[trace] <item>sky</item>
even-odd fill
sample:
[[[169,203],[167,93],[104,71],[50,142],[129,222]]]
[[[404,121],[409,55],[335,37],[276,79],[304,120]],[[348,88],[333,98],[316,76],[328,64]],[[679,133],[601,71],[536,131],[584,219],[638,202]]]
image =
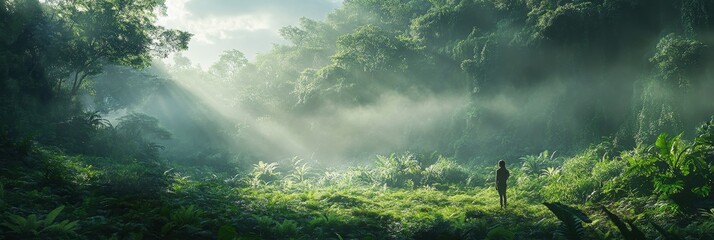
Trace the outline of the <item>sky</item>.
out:
[[[167,11],[165,16],[159,17],[158,24],[170,28],[187,31],[194,34],[187,51],[181,53],[194,63],[206,68],[216,61],[221,53],[226,50],[237,49],[244,53],[249,60],[253,60],[258,53],[265,53],[275,44],[284,44],[288,43],[279,34],[279,28],[290,25],[296,25],[301,17],[305,17],[318,20],[324,20],[327,14],[342,5],[342,0],[166,0]]]

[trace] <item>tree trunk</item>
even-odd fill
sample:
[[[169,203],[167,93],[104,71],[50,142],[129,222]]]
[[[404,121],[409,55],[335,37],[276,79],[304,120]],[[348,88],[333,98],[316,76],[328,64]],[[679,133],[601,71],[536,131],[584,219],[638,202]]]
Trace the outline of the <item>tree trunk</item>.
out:
[[[70,97],[74,97],[77,93],[84,79],[86,78],[87,74],[85,73],[80,74],[80,72],[76,72],[72,87],[70,94]]]

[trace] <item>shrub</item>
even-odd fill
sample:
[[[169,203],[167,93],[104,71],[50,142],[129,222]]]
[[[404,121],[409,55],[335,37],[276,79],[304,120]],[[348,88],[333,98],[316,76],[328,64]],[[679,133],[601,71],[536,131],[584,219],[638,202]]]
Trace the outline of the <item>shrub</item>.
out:
[[[595,150],[591,148],[581,154],[565,160],[562,166],[558,172],[551,175],[544,175],[546,185],[542,188],[543,196],[551,201],[559,201],[573,203],[583,203],[594,193],[600,190],[601,184],[598,179],[593,178],[592,173],[593,169],[599,160],[595,154]]]
[[[424,177],[423,184],[429,185],[438,183],[443,184],[452,184],[465,183],[469,176],[468,172],[460,165],[455,161],[451,159],[439,156],[437,161],[433,164],[425,169],[424,173]]]
[[[155,163],[140,162],[136,161],[131,163],[111,163],[107,166],[104,166],[104,173],[98,177],[100,191],[111,196],[123,197],[128,196],[135,196],[152,197],[164,192],[170,183],[170,177],[165,174],[163,165]]]
[[[627,158],[629,165],[628,173],[637,177],[642,177],[638,183],[642,185],[665,198],[672,199],[680,206],[686,207],[690,205],[692,200],[709,196],[714,179],[711,164],[707,162],[707,154],[699,152],[696,149],[707,149],[707,141],[701,138],[706,137],[706,133],[698,136],[698,140],[691,144],[681,138],[682,134],[671,138],[664,133],[659,135],[654,147],[650,147],[645,151],[633,155]]]
[[[421,175],[421,167],[415,156],[409,153],[405,153],[399,157],[397,157],[393,154],[386,156],[378,155],[376,160],[375,173],[375,179],[378,183],[393,187],[414,187],[414,184],[419,182]]]
[[[538,155],[528,155],[520,158],[523,163],[521,169],[523,173],[535,175],[540,174],[545,170],[549,168],[556,168],[558,158],[555,158],[555,151],[551,155],[547,149]]]

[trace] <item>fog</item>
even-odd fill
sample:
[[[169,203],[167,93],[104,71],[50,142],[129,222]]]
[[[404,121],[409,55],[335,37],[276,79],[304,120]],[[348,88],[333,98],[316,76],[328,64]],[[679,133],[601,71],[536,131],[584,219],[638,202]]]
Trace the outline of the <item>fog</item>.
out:
[[[444,144],[442,133],[449,130],[469,105],[468,94],[421,94],[418,98],[394,92],[382,94],[374,103],[347,107],[336,104],[329,104],[313,110],[308,114],[275,111],[257,112],[238,103],[228,104],[224,97],[230,98],[229,94],[209,82],[169,75],[171,80],[144,103],[132,110],[149,114],[158,118],[164,127],[174,134],[174,140],[168,142],[167,152],[178,151],[185,157],[206,149],[218,149],[235,154],[241,153],[250,156],[250,161],[282,161],[296,157],[313,160],[326,166],[339,166],[349,162],[356,164],[371,161],[375,155],[407,151],[429,152],[441,150]],[[272,112],[269,117],[265,112]]]
[[[627,7],[609,9],[613,17],[628,24],[606,27],[585,18],[570,22],[541,16],[541,25],[529,26],[532,21],[491,13],[505,10],[485,2],[455,5],[452,14],[481,14],[477,22],[448,22],[427,4],[414,4],[402,9],[410,14],[399,15],[360,1],[348,1],[322,21],[302,19],[299,24],[281,29],[281,33],[286,42],[250,59],[239,49],[224,52],[213,66],[202,68],[179,54],[170,64],[156,61],[151,69],[142,71],[166,80],[159,86],[148,87],[141,100],[125,104],[122,108],[100,110],[110,119],[132,112],[142,112],[159,119],[161,125],[174,134],[174,139],[164,142],[167,159],[198,164],[250,164],[259,161],[284,161],[297,157],[328,166],[346,166],[371,162],[375,155],[405,152],[429,154],[436,152],[463,162],[481,164],[500,159],[513,159],[547,150],[570,154],[606,139],[621,148],[650,143],[661,132],[692,134],[697,124],[708,119],[714,109],[711,99],[710,60],[691,51],[674,52],[670,49],[708,49],[705,34],[695,36],[661,21],[658,29],[627,20],[629,16],[614,14],[618,11],[629,11]],[[99,77],[94,87],[103,92],[101,85],[113,72]],[[651,14],[638,17],[658,19],[661,15]],[[589,29],[587,33],[572,30],[580,27]],[[620,36],[617,42],[605,36]]]

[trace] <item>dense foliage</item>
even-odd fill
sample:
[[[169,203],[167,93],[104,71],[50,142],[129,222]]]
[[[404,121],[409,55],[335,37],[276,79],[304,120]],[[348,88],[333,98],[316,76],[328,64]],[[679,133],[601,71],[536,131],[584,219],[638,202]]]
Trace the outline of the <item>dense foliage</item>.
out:
[[[703,0],[347,0],[323,21],[302,18],[297,26],[285,26],[279,33],[290,42],[250,60],[239,50],[225,51],[216,63],[203,70],[178,54],[170,65],[153,60],[187,48],[191,34],[158,26],[155,21],[165,8],[163,0],[0,0],[0,238],[15,239],[547,239],[606,239],[615,238],[714,239],[714,112],[711,46],[714,42],[714,2]],[[511,173],[508,183],[509,207],[498,208],[493,164],[504,158]]]
[[[326,145],[317,139],[338,142],[329,147],[342,148],[338,139],[325,134],[350,135],[357,140],[343,144],[354,150],[343,150],[339,157],[365,158],[360,153],[385,153],[392,151],[440,152],[455,156],[459,160],[481,164],[487,159],[502,158],[515,159],[547,149],[573,154],[606,135],[622,149],[654,141],[661,132],[692,134],[695,126],[709,117],[713,109],[709,95],[714,88],[711,82],[711,2],[698,0],[674,1],[528,1],[524,0],[430,1],[423,0],[385,1],[354,0],[346,2],[323,21],[302,19],[298,25],[285,27],[280,32],[290,44],[280,45],[250,61],[238,50],[227,51],[206,71],[191,65],[189,60],[178,55],[169,72],[192,88],[209,89],[206,94],[220,107],[262,119],[246,123],[238,142],[252,147],[243,151],[260,158],[286,158],[293,154],[307,157],[313,153],[322,158],[338,157],[317,148]],[[260,141],[267,134],[255,129],[273,123],[283,125],[307,142],[320,142],[305,146],[309,150],[279,149],[264,150],[258,147],[275,140]],[[340,118],[346,112],[366,110],[378,116],[361,116],[372,125],[367,129]],[[412,108],[411,112],[394,116],[382,110],[393,106]],[[444,111],[424,114],[419,109],[430,103],[438,104]],[[380,138],[397,140],[377,142],[390,148],[384,149],[364,143]],[[407,99],[412,105],[401,106],[398,99]],[[369,130],[383,132],[386,136],[364,133]],[[402,144],[392,144],[396,141],[408,141]]]
[[[68,155],[59,150],[16,143],[4,143],[3,152],[15,154],[18,158],[2,169],[2,208],[9,212],[1,233],[9,237],[72,238],[92,237],[113,238],[223,238],[230,239],[343,238],[375,239],[388,238],[445,239],[558,238],[579,239],[620,237],[630,234],[609,223],[608,219],[623,217],[633,229],[650,238],[668,235],[697,238],[712,238],[714,218],[704,198],[708,195],[694,189],[711,187],[711,182],[689,182],[687,177],[664,179],[642,169],[644,165],[664,166],[670,159],[651,158],[650,152],[627,151],[610,158],[611,149],[607,144],[594,146],[574,157],[551,157],[547,153],[539,155],[550,166],[537,171],[532,162],[511,167],[512,177],[509,181],[510,206],[505,210],[498,207],[492,167],[465,167],[441,155],[427,156],[408,153],[375,157],[373,165],[352,167],[347,169],[322,169],[295,158],[288,164],[258,162],[248,171],[230,174],[185,167],[161,171],[162,166],[138,162],[117,162],[113,159],[80,155]],[[687,176],[711,176],[712,168],[691,170]],[[683,187],[661,187],[682,180]],[[574,211],[586,220],[572,222]],[[546,208],[538,202],[557,202]],[[694,161],[694,156],[686,156],[684,161]],[[539,156],[525,156],[536,160]],[[704,126],[711,128],[713,121]]]

